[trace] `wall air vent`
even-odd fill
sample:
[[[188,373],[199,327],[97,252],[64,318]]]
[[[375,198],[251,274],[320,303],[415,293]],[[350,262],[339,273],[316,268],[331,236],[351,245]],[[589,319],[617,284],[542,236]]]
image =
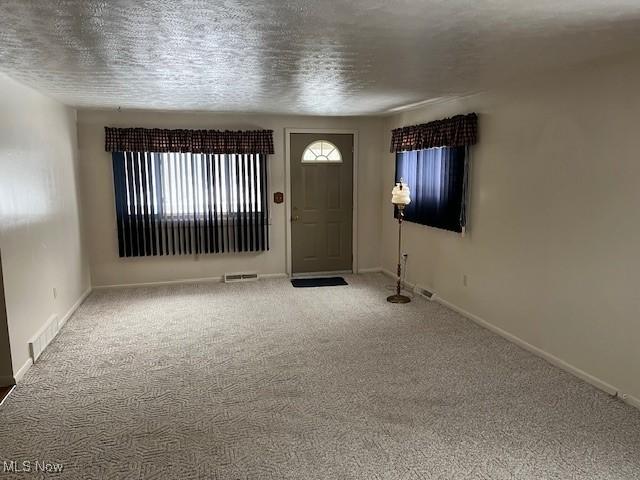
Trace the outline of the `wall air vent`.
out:
[[[28,343],[31,357],[34,363],[45,349],[58,333],[62,326],[59,321],[58,317],[55,314],[50,317],[42,328],[32,337]]]
[[[224,278],[224,283],[234,283],[239,282],[254,281],[258,279],[258,275],[257,272],[245,272],[241,273],[225,273]]]

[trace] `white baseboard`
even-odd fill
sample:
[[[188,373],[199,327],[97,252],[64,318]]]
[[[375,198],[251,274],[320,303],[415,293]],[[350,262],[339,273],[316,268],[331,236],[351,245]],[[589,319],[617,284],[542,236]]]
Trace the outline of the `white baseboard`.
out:
[[[357,273],[359,274],[372,273],[379,273],[383,272],[383,268],[381,267],[374,267],[372,268],[360,268]]]
[[[64,316],[59,319],[59,329],[61,329],[90,294],[93,288],[89,287],[84,291],[80,297],[72,306],[67,312]]]
[[[163,286],[187,284],[202,283],[218,283],[223,282],[224,278],[223,276],[212,276],[210,277],[204,277],[152,282],[141,282],[137,283],[115,284],[93,286],[94,290],[140,287],[146,287]],[[258,274],[258,278],[286,278],[288,274],[282,273],[271,273],[267,274]]]
[[[26,373],[33,364],[33,360],[29,357],[26,362],[23,365],[18,371],[14,373],[14,378],[16,382],[16,383],[20,382]]]
[[[638,409],[640,409],[640,399],[639,399],[628,394],[622,394],[621,399],[625,402],[630,405]]]
[[[55,313],[49,319],[33,336],[29,342],[29,348],[32,360],[36,362],[39,357],[46,348],[57,335],[68,320],[91,292],[91,288],[88,288],[60,319]]]
[[[97,285],[92,288],[96,290],[140,287],[145,287],[164,286],[186,284],[200,283],[223,282],[223,276],[213,276],[209,277],[192,278],[175,280],[151,282],[143,282],[119,284]]]
[[[618,394],[618,389],[606,382],[582,370],[551,354],[500,328],[444,299],[436,294],[434,297],[435,301],[458,313],[485,328],[497,334],[530,352],[546,360],[556,366],[582,379],[600,389],[612,395]]]
[[[15,373],[14,377],[16,382],[20,381],[28,370],[56,336],[69,319],[86,299],[92,291],[91,286],[83,292],[79,298],[61,318],[54,314],[49,319],[37,332],[29,342],[29,348],[31,356],[19,370]]]
[[[384,274],[394,279],[394,281],[397,277],[397,275],[389,270],[382,268],[380,271]],[[405,281],[402,282],[403,287],[407,289],[407,290],[411,290],[415,289],[415,284],[405,280]]]
[[[475,323],[497,334],[511,342],[540,357],[552,364],[574,375],[601,390],[611,395],[615,395],[628,404],[636,408],[640,409],[640,399],[634,397],[619,390],[620,389],[582,370],[555,356],[496,326],[476,315],[463,309],[434,293],[433,300],[469,319]],[[393,278],[397,277],[393,273],[383,268],[382,272]],[[408,282],[404,282],[405,287],[409,289],[415,288],[415,284]]]
[[[34,363],[35,363],[41,354],[58,333],[60,328],[59,325],[59,320],[57,315],[53,313],[45,323],[32,337],[28,342],[30,355]]]

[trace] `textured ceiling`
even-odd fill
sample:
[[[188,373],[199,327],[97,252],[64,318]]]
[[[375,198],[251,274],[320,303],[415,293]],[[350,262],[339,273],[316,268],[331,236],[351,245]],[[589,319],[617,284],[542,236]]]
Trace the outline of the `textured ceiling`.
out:
[[[640,44],[640,0],[307,0],[266,0],[260,1],[226,0],[139,1],[129,0],[0,0],[0,70],[70,105],[81,107],[104,107],[315,114],[373,114],[429,99],[471,94],[531,73],[621,52]]]

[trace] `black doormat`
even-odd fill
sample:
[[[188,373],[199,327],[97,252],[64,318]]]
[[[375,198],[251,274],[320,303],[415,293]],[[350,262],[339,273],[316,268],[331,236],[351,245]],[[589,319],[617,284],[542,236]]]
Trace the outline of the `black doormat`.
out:
[[[292,285],[297,288],[318,287],[334,286],[338,286],[349,285],[342,277],[319,277],[317,278],[299,278],[291,279]]]

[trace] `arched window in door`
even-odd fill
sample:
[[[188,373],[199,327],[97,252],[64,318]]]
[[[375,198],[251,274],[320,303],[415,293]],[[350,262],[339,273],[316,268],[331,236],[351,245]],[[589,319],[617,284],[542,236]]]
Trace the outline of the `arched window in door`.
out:
[[[312,143],[306,147],[301,158],[303,163],[342,163],[342,156],[338,148],[331,142],[324,140],[319,140]]]

